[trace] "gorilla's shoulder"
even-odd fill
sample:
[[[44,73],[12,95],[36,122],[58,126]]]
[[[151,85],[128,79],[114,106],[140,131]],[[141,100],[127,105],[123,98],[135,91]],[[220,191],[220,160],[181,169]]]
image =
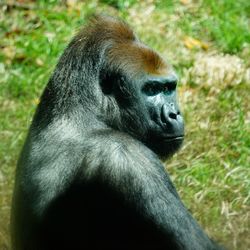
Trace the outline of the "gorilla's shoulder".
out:
[[[90,134],[89,133],[88,138],[84,143],[88,149],[88,151],[99,151],[99,153],[115,154],[115,153],[119,155],[120,156],[124,155],[125,158],[127,153],[128,155],[129,153],[129,158],[131,158],[131,154],[134,155],[144,154],[145,156],[146,157],[150,155],[159,158],[140,141],[126,133],[108,128],[107,129],[103,129],[94,131]]]
[[[84,172],[93,174],[93,172],[100,172],[105,175],[105,174],[110,174],[110,171],[120,173],[130,171],[134,172],[136,165],[136,172],[141,168],[145,169],[147,165],[150,172],[153,166],[161,164],[159,158],[149,149],[141,142],[135,139],[128,134],[111,129],[103,129],[93,132],[90,137],[86,140],[84,149],[82,165]]]

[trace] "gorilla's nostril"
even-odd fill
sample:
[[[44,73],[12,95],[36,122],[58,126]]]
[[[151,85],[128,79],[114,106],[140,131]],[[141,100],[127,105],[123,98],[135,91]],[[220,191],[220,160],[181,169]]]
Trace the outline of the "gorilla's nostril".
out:
[[[170,118],[173,119],[177,119],[177,114],[173,112],[170,112],[169,115]]]
[[[162,108],[161,117],[162,122],[165,123],[171,123],[173,119],[174,120],[177,120],[177,116],[178,116],[180,112],[178,110],[177,112],[171,108],[169,110],[169,108],[165,103]]]

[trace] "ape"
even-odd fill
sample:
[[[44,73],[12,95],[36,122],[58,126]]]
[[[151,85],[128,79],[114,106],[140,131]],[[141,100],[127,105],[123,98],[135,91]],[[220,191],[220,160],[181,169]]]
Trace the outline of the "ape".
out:
[[[184,135],[183,119],[176,100],[176,92],[177,78],[172,67],[155,52],[139,41],[129,27],[123,22],[109,16],[97,16],[71,41],[61,58],[42,96],[18,163],[13,201],[12,218],[12,238],[14,250],[44,250],[117,249],[184,249],[195,250],[222,249],[210,240],[184,206],[160,160],[170,156],[181,146]]]

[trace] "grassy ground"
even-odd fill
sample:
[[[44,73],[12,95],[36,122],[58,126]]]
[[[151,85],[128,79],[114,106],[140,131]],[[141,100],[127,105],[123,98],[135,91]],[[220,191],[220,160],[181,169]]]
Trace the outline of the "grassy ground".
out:
[[[85,1],[79,2],[71,0],[65,1],[20,1],[0,1],[0,249],[9,249],[9,216],[15,167],[17,159],[40,95],[60,54],[78,27],[85,23],[86,16],[97,11],[117,15],[127,20],[145,42],[157,50],[174,64],[180,76],[180,99],[186,122],[186,140],[183,148],[179,153],[166,163],[168,169],[185,203],[209,234],[230,249],[241,250],[250,249],[249,227],[250,153],[250,23],[249,17],[250,3],[244,0],[214,0],[146,1],[122,0]]]

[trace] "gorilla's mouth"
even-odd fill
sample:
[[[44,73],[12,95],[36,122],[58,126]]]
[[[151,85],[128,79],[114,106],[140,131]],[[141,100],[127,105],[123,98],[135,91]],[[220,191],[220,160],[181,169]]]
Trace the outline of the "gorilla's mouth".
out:
[[[179,136],[165,137],[164,140],[166,142],[170,142],[183,140],[184,139],[184,135],[179,135]]]

